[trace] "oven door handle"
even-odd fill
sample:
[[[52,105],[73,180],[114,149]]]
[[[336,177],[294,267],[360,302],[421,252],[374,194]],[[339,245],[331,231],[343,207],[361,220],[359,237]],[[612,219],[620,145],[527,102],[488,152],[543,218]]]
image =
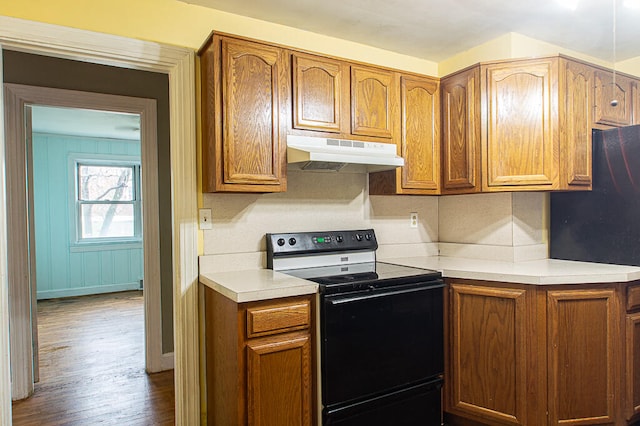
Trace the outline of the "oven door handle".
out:
[[[445,287],[444,283],[436,284],[436,285],[420,286],[402,289],[379,291],[374,290],[364,295],[355,296],[341,295],[331,299],[327,298],[325,300],[332,306],[361,301],[379,298],[381,297],[397,295],[417,292],[436,289]]]

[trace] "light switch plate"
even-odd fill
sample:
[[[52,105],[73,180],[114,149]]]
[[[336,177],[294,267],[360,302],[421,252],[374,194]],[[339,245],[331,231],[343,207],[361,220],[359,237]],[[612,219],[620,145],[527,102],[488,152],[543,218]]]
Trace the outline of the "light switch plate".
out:
[[[211,209],[201,208],[203,209],[199,209],[199,229],[202,230],[208,230],[212,229],[212,213]]]

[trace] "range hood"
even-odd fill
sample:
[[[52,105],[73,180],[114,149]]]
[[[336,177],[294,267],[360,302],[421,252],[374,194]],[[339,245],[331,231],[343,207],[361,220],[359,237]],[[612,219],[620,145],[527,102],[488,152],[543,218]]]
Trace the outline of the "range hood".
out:
[[[288,163],[302,170],[317,171],[339,171],[372,172],[391,170],[404,165],[404,159],[396,154],[396,144],[314,137],[287,135],[287,151]]]

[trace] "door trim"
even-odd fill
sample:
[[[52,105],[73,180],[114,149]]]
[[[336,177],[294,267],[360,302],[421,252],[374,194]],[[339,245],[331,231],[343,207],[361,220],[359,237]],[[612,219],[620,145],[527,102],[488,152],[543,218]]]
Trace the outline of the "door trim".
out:
[[[198,326],[197,208],[195,102],[195,52],[190,49],[48,24],[0,16],[0,46],[14,50],[106,65],[165,73],[169,75],[172,218],[174,355],[175,359],[176,425],[200,424],[200,414],[199,357]],[[3,368],[0,373],[0,424],[11,424],[10,379]],[[0,260],[0,312],[6,313],[8,307],[6,270],[4,260]],[[0,359],[5,360],[8,356],[8,342],[4,338],[8,333],[8,315],[4,314],[0,316]],[[6,239],[2,238],[0,242],[0,255],[6,260]],[[0,169],[4,170],[6,163],[4,154],[0,154]],[[7,223],[1,215],[0,235]],[[4,184],[0,193],[4,197]]]
[[[17,156],[30,152],[30,144],[26,142],[25,124],[27,118],[25,105],[36,105],[90,109],[139,114],[141,126],[141,151],[143,202],[143,242],[145,289],[143,293],[145,314],[145,365],[148,372],[162,371],[161,289],[160,284],[160,242],[158,216],[159,209],[158,200],[157,135],[156,100],[148,99],[5,83],[5,136],[7,141],[15,141],[6,145],[7,152],[15,155],[16,160],[7,162],[7,176],[27,177],[27,183],[22,179],[19,183],[10,178],[7,183],[15,185],[13,191],[7,191],[8,202],[13,199],[12,192],[24,196],[8,206],[9,218],[15,214],[14,225],[9,228],[9,276],[16,276],[14,267],[28,269],[18,276],[30,277],[30,282],[16,279],[10,281],[10,299],[14,307],[18,305],[31,312],[33,328],[37,325],[37,314],[35,309],[30,309],[35,303],[37,277],[33,277],[35,261],[34,239],[33,226],[33,175],[25,170],[25,165],[29,162],[28,170],[32,167],[31,162]],[[30,364],[25,353],[20,356],[12,356],[12,367],[13,399],[21,399],[32,393],[37,368],[34,364],[33,374],[23,374],[30,371]],[[10,333],[11,347],[20,352],[37,348],[37,330],[33,330],[33,338],[20,329],[20,333]],[[12,245],[26,240],[12,238],[18,229],[30,237],[25,255],[31,259],[28,264],[21,254],[24,247]],[[28,198],[23,190],[29,183]],[[22,298],[29,296],[29,283],[31,287],[30,301]],[[33,360],[37,360],[37,353],[32,353]],[[18,295],[18,301],[13,295]]]

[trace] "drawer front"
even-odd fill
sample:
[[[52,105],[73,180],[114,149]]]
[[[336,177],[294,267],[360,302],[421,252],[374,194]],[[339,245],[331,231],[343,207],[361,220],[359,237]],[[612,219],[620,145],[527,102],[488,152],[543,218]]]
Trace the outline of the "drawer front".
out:
[[[628,286],[627,291],[627,311],[631,311],[640,308],[640,285],[635,285],[633,286]]]
[[[311,309],[309,300],[288,304],[249,308],[247,310],[247,337],[249,338],[309,328],[311,319]]]

